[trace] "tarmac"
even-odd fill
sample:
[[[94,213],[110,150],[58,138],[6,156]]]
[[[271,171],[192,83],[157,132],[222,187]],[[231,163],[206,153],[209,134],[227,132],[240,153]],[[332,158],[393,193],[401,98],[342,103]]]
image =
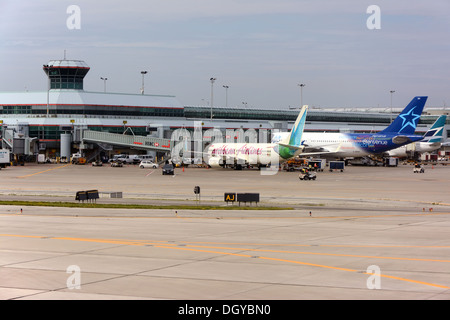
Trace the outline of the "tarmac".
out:
[[[49,300],[216,300],[220,301],[239,300],[450,300],[450,195],[448,191],[450,167],[439,165],[425,165],[425,173],[414,173],[411,165],[392,167],[361,167],[349,166],[342,172],[318,172],[316,181],[300,181],[296,172],[272,172],[268,174],[255,170],[236,171],[231,169],[177,168],[174,176],[163,176],[160,169],[141,169],[131,165],[120,168],[62,164],[28,164],[1,170],[0,200],[66,201],[75,202],[76,191],[98,189],[100,196],[96,203],[156,204],[167,205],[215,205],[217,210],[177,209],[128,209],[72,208],[14,205],[0,205],[0,299]],[[260,193],[260,203],[227,204],[223,201],[225,192]],[[111,192],[122,192],[123,198],[110,198]],[[194,194],[194,186],[201,186],[200,198]],[[257,207],[264,210],[229,210],[231,206],[235,209],[253,209]]]

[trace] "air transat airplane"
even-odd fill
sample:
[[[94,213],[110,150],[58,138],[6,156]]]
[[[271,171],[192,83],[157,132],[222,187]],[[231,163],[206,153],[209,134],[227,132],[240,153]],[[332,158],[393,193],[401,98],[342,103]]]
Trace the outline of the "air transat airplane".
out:
[[[276,143],[214,143],[209,146],[206,152],[208,158],[206,162],[212,167],[229,166],[239,169],[244,165],[252,165],[259,166],[276,165],[278,168],[278,164],[299,155],[305,147],[301,146],[302,136],[305,124],[308,106],[304,106],[301,110],[291,131]]]
[[[375,155],[384,154],[388,151],[413,142],[423,139],[423,137],[418,135],[414,135],[415,130],[428,96],[419,96],[414,98],[391,124],[385,129],[380,132],[364,134],[354,133],[312,133],[304,132],[302,140],[302,145],[304,149],[301,156],[318,156],[326,158],[348,158],[361,157],[369,155]],[[272,142],[282,139],[287,133],[279,133],[273,136]]]
[[[438,149],[442,146],[442,142],[444,138],[444,127],[446,123],[447,115],[441,115],[424,135],[421,141],[405,145],[401,147],[391,150],[387,152],[389,156],[400,157],[404,157],[408,156],[408,153],[416,152],[421,153],[426,152],[430,152]]]

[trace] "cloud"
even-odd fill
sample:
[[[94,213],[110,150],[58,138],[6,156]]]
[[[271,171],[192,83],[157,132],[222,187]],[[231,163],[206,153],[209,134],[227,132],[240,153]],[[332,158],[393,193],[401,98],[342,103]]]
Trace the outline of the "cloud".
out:
[[[450,1],[388,0],[320,0],[130,0],[126,2],[99,0],[20,0],[3,0],[0,7],[1,66],[9,69],[0,79],[2,85],[10,90],[23,87],[24,77],[9,78],[8,73],[25,74],[36,73],[36,78],[26,76],[29,89],[34,83],[45,86],[45,78],[39,66],[50,59],[61,55],[66,48],[69,58],[86,60],[92,69],[88,81],[92,81],[91,90],[104,88],[95,73],[108,74],[111,90],[116,85],[117,91],[134,92],[140,86],[139,69],[151,65],[154,86],[161,93],[168,92],[185,97],[182,102],[194,104],[209,95],[208,79],[213,75],[234,89],[230,91],[230,104],[234,93],[254,105],[290,105],[297,99],[297,81],[306,81],[305,99],[313,97],[322,104],[359,103],[370,104],[370,96],[376,96],[385,86],[394,85],[397,92],[408,95],[419,86],[421,79],[445,79],[449,64],[445,55],[448,49],[449,22],[446,15],[449,11]],[[382,30],[370,31],[366,28],[367,7],[375,3],[381,7]],[[67,6],[77,4],[81,9],[81,29],[71,31],[66,28]],[[440,88],[441,81],[426,83],[431,88]]]

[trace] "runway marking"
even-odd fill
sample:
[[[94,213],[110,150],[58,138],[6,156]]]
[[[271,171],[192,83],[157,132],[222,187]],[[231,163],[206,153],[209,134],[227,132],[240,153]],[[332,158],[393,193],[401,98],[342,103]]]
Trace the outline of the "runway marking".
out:
[[[279,244],[257,243],[246,243],[224,242],[207,242],[185,241],[179,241],[176,243],[189,244],[200,244],[223,245],[238,245],[261,246],[268,246],[305,247],[332,247],[365,248],[450,248],[450,246],[432,246],[410,245],[327,245],[305,244]],[[167,240],[134,240],[135,242],[139,242],[149,244],[156,242],[161,243],[167,242]],[[235,249],[243,249],[241,248],[232,248]],[[247,249],[250,250],[257,250],[255,249]]]
[[[266,260],[276,261],[323,268],[341,271],[360,273],[360,270],[323,265],[300,261],[269,257],[257,256],[240,253],[233,253],[205,249],[218,249],[235,250],[252,251],[290,253],[312,254],[323,255],[341,256],[364,257],[387,259],[412,260],[436,262],[450,262],[446,260],[421,259],[405,258],[377,257],[350,255],[311,253],[295,252],[259,249],[234,248],[220,247],[210,247],[192,246],[195,247],[201,247],[202,249],[189,248],[185,247],[179,247],[177,243],[165,243],[135,240],[94,239],[90,238],[57,237],[36,236],[24,235],[0,234],[3,237],[14,237],[31,238],[57,240],[80,241],[99,243],[130,245],[139,246],[152,245],[156,248],[181,250],[207,253],[211,253],[223,255],[244,257],[249,258],[256,258]],[[382,277],[397,280],[434,287],[445,289],[450,289],[450,287],[442,285],[416,280],[381,274],[378,276]],[[373,275],[372,273],[362,272],[362,274]]]
[[[336,267],[316,264],[299,261],[293,260],[289,260],[276,258],[264,257],[258,256],[257,258],[265,260],[270,260],[291,263],[310,266],[330,269],[342,271],[353,272],[360,272],[360,270]],[[446,289],[450,289],[450,287],[442,285],[431,283],[410,279],[381,274],[378,276],[398,280],[419,284],[440,288]],[[185,250],[212,253],[228,255],[254,258],[255,256],[250,255],[230,253],[217,251],[203,250],[184,248],[176,247],[154,246],[160,248],[166,248],[180,250]],[[372,273],[363,272],[362,274],[373,275]]]
[[[170,211],[176,210],[181,211],[185,214],[181,216],[179,212],[176,216],[128,216],[124,215],[120,216],[104,215],[77,215],[73,214],[67,215],[59,213],[39,214],[23,214],[29,216],[73,218],[75,217],[90,218],[124,219],[183,219],[187,220],[192,219],[194,220],[199,219],[218,220],[216,219],[226,220],[230,220],[277,219],[340,219],[373,218],[399,217],[418,216],[430,216],[449,215],[450,212],[420,212],[400,214],[361,215],[337,216],[314,216],[310,216],[305,213],[301,213],[303,216],[222,216],[188,216],[190,209],[154,209],[157,213],[159,210]],[[220,210],[204,210],[205,213],[211,212],[216,213]],[[16,215],[17,214],[1,213],[0,216]],[[235,211],[230,211],[226,210],[226,213],[235,213]],[[145,209],[131,209],[134,210],[147,210]],[[50,207],[54,209],[59,207]],[[301,211],[299,210],[291,210],[294,211]]]
[[[341,268],[323,265],[314,264],[297,261],[289,260],[275,258],[259,257],[262,259],[278,261],[306,265],[325,268],[333,269],[351,272],[359,272],[359,270],[349,269],[345,268]],[[419,284],[435,287],[445,289],[450,289],[450,287],[437,284],[420,281],[411,279],[404,278],[386,275],[384,274],[379,274],[380,277],[388,278],[398,280],[414,283]],[[373,273],[371,273],[363,272],[363,274],[369,275],[373,275]]]
[[[34,238],[43,239],[48,237],[45,236],[40,236],[24,235],[20,235],[4,234],[0,234],[0,236],[5,237],[11,237],[28,238]]]
[[[382,259],[414,261],[439,262],[450,263],[450,260],[425,259],[415,258],[390,257],[380,256],[353,255],[349,254],[336,254],[328,253],[306,252],[292,251],[280,250],[258,249],[241,248],[225,247],[200,246],[199,246],[187,245],[187,247],[200,248],[223,249],[230,250],[234,250],[255,251],[260,252],[283,253],[287,253],[309,255],[334,256],[343,257],[365,258],[376,259]]]
[[[38,172],[35,173],[22,176],[17,177],[19,178],[25,178],[40,174],[54,170],[66,167],[71,165],[71,163],[61,166],[53,168]]]

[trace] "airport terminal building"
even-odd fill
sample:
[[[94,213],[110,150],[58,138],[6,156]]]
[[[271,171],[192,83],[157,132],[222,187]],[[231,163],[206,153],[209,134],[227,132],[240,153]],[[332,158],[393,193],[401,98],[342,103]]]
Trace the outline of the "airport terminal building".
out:
[[[39,92],[0,92],[0,120],[3,148],[7,148],[31,158],[43,153],[47,158],[67,157],[74,152],[81,151],[89,152],[94,156],[101,152],[109,155],[135,149],[142,153],[150,152],[163,153],[170,149],[159,148],[166,142],[157,139],[170,139],[173,131],[180,128],[192,130],[200,125],[203,130],[214,128],[225,130],[251,129],[263,133],[266,140],[276,130],[286,131],[290,129],[300,110],[278,110],[247,108],[233,108],[194,106],[184,106],[175,96],[167,95],[132,94],[86,91],[82,82],[91,68],[83,61],[77,60],[52,60],[42,67],[48,78],[48,90]],[[307,115],[306,131],[320,131],[375,132],[384,129],[391,121],[392,116],[388,113],[340,112],[310,108]],[[440,114],[448,114],[447,110],[426,109],[418,124],[417,134],[424,133]],[[147,137],[151,140],[134,141],[127,144],[118,142],[117,138],[89,138],[86,131],[102,133],[136,137]]]

